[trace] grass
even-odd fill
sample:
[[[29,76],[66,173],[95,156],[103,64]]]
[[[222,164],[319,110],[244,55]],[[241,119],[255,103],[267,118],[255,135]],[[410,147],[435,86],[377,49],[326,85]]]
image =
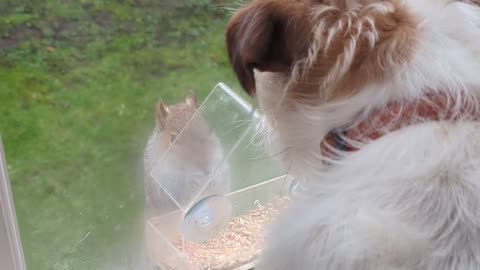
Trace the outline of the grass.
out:
[[[27,265],[29,270],[100,269],[117,253],[128,254],[137,247],[123,245],[135,234],[142,209],[142,190],[139,166],[145,141],[154,123],[154,105],[159,98],[170,104],[182,100],[187,90],[194,89],[200,97],[204,98],[217,82],[222,81],[235,88],[239,88],[227,62],[222,33],[228,16],[223,7],[231,5],[227,2],[203,0],[125,0],[121,1],[99,0],[60,1],[56,0],[2,0],[0,6],[0,130],[5,146],[9,171]],[[127,269],[128,265],[116,259],[119,266],[114,269]]]

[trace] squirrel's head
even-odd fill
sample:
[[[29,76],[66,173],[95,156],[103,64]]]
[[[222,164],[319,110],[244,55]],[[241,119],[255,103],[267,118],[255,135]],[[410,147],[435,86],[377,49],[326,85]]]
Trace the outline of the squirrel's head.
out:
[[[161,102],[158,103],[156,109],[156,122],[159,133],[158,139],[159,151],[163,152],[169,150],[168,155],[184,163],[186,167],[191,166],[195,169],[204,170],[210,167],[208,153],[215,152],[213,148],[218,147],[218,139],[209,127],[201,113],[195,113],[199,110],[198,99],[191,90],[186,96],[184,102],[168,106]]]

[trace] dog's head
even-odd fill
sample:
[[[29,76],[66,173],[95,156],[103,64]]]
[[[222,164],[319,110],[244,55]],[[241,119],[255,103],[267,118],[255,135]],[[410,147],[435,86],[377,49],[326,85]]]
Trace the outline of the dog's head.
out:
[[[248,94],[255,97],[266,116],[263,127],[262,134],[270,151],[285,162],[291,171],[297,170],[291,163],[295,161],[301,171],[306,171],[305,166],[316,166],[321,163],[320,142],[329,131],[346,124],[359,112],[371,96],[362,99],[362,104],[350,97],[358,97],[369,84],[380,84],[410,63],[417,41],[418,21],[399,0],[254,0],[238,10],[231,19],[226,29],[226,40],[229,58],[235,73],[241,85]],[[330,104],[343,104],[334,108]]]
[[[415,42],[417,20],[397,1],[365,0],[255,0],[237,11],[231,19],[226,29],[226,38],[229,58],[239,81],[246,92],[253,96],[257,94],[261,104],[268,107],[269,102],[261,99],[302,102],[309,104],[318,104],[355,93],[365,84],[381,80],[409,61]]]

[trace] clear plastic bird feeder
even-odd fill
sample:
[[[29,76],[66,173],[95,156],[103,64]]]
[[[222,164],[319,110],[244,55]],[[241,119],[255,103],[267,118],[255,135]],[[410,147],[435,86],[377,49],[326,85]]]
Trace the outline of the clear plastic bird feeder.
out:
[[[159,210],[152,215],[146,216],[146,240],[148,255],[159,269],[251,269],[262,247],[263,229],[274,217],[278,210],[287,200],[292,184],[291,179],[282,173],[281,167],[265,154],[261,144],[256,142],[255,138],[260,115],[252,110],[252,106],[221,82],[215,87],[183,130],[173,142],[172,146],[161,157],[150,172],[157,191],[167,198],[169,207]],[[188,130],[200,129],[205,123],[221,143],[221,152],[212,172],[187,174],[189,179],[178,178],[171,172],[196,172],[180,161],[168,157],[172,155],[176,143],[180,143]],[[207,158],[211,154],[200,148],[192,148],[190,154]],[[179,185],[177,181],[190,181],[188,185]],[[228,187],[228,189],[216,188],[217,186]],[[175,169],[165,170],[172,165]]]

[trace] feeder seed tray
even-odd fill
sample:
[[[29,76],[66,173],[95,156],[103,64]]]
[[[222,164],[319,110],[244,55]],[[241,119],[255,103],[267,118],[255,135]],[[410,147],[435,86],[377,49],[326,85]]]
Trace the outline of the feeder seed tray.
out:
[[[244,215],[235,217],[228,222],[223,231],[213,238],[201,244],[184,241],[180,236],[177,240],[175,244],[178,249],[184,252],[185,259],[192,265],[196,265],[200,269],[216,270],[235,269],[253,262],[258,256],[262,250],[264,237],[264,229],[277,215],[282,207],[284,207],[288,199],[285,197],[280,197],[265,206],[257,204],[256,208]],[[177,268],[175,268],[169,267],[173,270]]]

